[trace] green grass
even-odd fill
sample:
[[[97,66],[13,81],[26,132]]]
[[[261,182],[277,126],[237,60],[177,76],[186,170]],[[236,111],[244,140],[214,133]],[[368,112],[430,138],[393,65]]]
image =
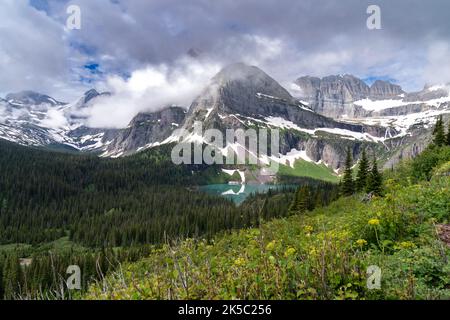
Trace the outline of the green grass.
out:
[[[89,251],[89,249],[71,241],[70,241],[68,237],[63,237],[54,241],[37,245],[23,244],[19,243],[0,245],[0,253],[16,252],[22,257],[27,257],[33,254],[38,253],[44,253],[50,251],[57,253],[61,253],[69,251],[73,251],[84,252]]]
[[[0,245],[0,253],[5,252],[11,252],[19,250],[27,250],[31,248],[32,246],[29,244],[18,243],[14,243],[12,244],[8,244]]]
[[[294,165],[294,168],[285,165],[281,165],[277,176],[286,177],[308,177],[320,180],[337,183],[340,179],[330,168],[323,164],[317,164],[305,161],[306,160],[297,160]]]
[[[58,239],[49,243],[44,244],[40,245],[36,248],[36,251],[46,251],[50,250],[58,252],[68,251],[69,250],[80,251],[84,251],[88,250],[87,248],[80,245],[69,240],[69,237],[66,236]]]

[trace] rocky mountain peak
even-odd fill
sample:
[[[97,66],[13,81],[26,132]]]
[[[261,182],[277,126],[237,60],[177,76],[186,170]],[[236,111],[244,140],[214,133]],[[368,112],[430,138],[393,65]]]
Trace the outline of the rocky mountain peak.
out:
[[[103,92],[99,93],[96,89],[91,89],[87,91],[86,91],[81,98],[81,102],[84,104],[86,104],[91,101],[91,100],[100,96],[108,96],[112,93],[108,92]]]
[[[111,142],[107,146],[104,156],[118,156],[130,154],[139,150],[153,145],[157,145],[161,143],[171,135],[174,130],[181,126],[185,118],[186,114],[185,108],[178,106],[171,106],[155,112],[140,112],[131,120],[127,128],[121,129]]]
[[[86,91],[83,96],[83,102],[86,103],[93,99],[94,98],[100,95],[100,93],[95,89],[91,89],[87,91]]]
[[[141,125],[147,122],[156,121],[163,125],[168,125],[175,124],[179,125],[183,120],[186,112],[184,108],[179,106],[169,106],[159,111],[153,112],[141,112],[136,115],[130,122],[129,126]]]
[[[346,74],[344,75],[332,75],[321,78],[308,76],[298,78],[295,82],[303,94],[302,99],[308,99],[317,98],[319,93],[322,96],[327,99],[339,99],[344,102],[354,99],[358,99],[369,94],[370,89],[364,81],[350,74]]]
[[[8,94],[5,98],[9,103],[16,105],[39,105],[44,104],[57,105],[61,105],[65,103],[57,101],[49,96],[32,91],[26,90],[28,91],[21,91],[16,93],[12,93]]]
[[[198,121],[209,122],[206,126],[210,125],[214,126],[222,122],[219,118],[225,115],[239,114],[253,117],[257,117],[270,113],[269,109],[273,109],[277,105],[289,103],[294,104],[299,104],[279,83],[260,69],[254,66],[250,66],[243,63],[235,63],[225,67],[213,77],[210,83],[193,102],[190,107],[184,127],[188,128],[192,127],[194,121]]]
[[[354,110],[350,105],[355,101],[365,98],[370,95],[370,88],[363,80],[349,74],[343,75],[332,75],[321,78],[309,76],[299,77],[295,82],[299,96],[295,96],[303,101],[307,102],[314,111],[327,116],[338,118],[344,115],[354,116]]]
[[[381,80],[376,80],[370,87],[370,97],[374,99],[386,99],[396,97],[400,95],[405,93],[399,85],[393,84],[387,81]]]
[[[246,92],[250,95],[262,94],[282,99],[291,100],[292,98],[288,91],[283,88],[280,84],[263,71],[257,67],[247,65],[243,63],[237,63],[226,66],[213,78],[213,85],[217,85],[229,94],[241,94]]]

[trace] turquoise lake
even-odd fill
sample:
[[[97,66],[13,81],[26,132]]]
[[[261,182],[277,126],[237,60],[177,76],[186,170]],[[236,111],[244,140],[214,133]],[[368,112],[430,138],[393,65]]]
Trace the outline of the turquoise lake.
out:
[[[230,199],[237,204],[241,203],[248,197],[252,194],[261,193],[265,193],[271,190],[278,190],[284,188],[295,188],[295,185],[280,185],[258,184],[237,185],[221,184],[214,184],[210,185],[199,186],[199,190],[208,194],[222,196]]]

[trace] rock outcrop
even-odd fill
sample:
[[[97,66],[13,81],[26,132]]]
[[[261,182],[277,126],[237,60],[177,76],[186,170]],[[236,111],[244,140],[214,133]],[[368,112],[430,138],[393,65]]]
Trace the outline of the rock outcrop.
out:
[[[173,131],[179,127],[183,123],[186,112],[184,108],[172,106],[159,111],[153,112],[140,113],[133,118],[127,128],[121,129],[111,142],[107,146],[104,156],[119,156],[131,154],[146,147],[158,145],[171,135]]]

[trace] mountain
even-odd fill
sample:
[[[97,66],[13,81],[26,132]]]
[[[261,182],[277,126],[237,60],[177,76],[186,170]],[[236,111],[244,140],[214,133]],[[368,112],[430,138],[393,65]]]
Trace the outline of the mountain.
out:
[[[334,75],[321,78],[307,76],[298,78],[294,83],[297,87],[297,97],[308,104],[314,111],[326,116],[334,118],[339,118],[346,114],[354,115],[358,113],[358,110],[352,106],[352,102],[358,100],[362,99],[370,95],[370,87],[363,81],[351,75],[344,75],[334,76]]]
[[[140,113],[133,118],[127,128],[118,131],[114,138],[108,145],[102,156],[106,156],[115,157],[132,154],[143,149],[159,145],[159,141],[163,141],[169,137],[175,129],[179,127],[183,123],[186,113],[184,108],[175,106],[171,106],[157,112],[152,112]]]
[[[160,111],[141,113],[135,116],[126,128],[118,130],[114,138],[103,143],[104,147],[102,156],[113,157],[128,155],[145,149],[179,141],[180,137],[173,130],[182,128],[191,134],[185,139],[195,141],[193,130],[195,121],[200,121],[204,129],[218,129],[225,134],[226,129],[276,128],[281,130],[281,158],[274,159],[282,164],[294,168],[295,160],[303,160],[319,166],[325,166],[324,170],[329,170],[330,174],[334,174],[333,170],[339,170],[344,162],[345,148],[352,147],[356,157],[363,144],[372,144],[375,149],[380,147],[377,143],[385,139],[387,129],[376,126],[336,121],[315,112],[295,98],[276,81],[259,68],[241,63],[236,63],[223,68],[209,83],[192,103],[187,112],[181,107],[167,107]],[[230,141],[221,151],[225,155],[237,148],[247,148]],[[399,134],[394,128],[389,128],[392,135]],[[260,158],[262,165],[269,160]],[[206,141],[196,141],[202,144]]]
[[[292,94],[258,67],[235,63],[224,68],[212,78],[187,109],[175,106],[165,107],[155,112],[143,112],[136,115],[125,129],[90,128],[86,124],[90,109],[97,98],[112,94],[107,92],[100,93],[94,89],[87,91],[74,103],[62,103],[48,96],[29,91],[10,94],[0,101],[0,136],[4,139],[25,145],[42,146],[63,145],[82,152],[95,152],[105,157],[116,157],[129,155],[143,150],[186,139],[200,143],[210,143],[198,139],[193,132],[194,122],[201,121],[204,130],[214,128],[225,134],[226,129],[273,128],[280,129],[280,158],[259,157],[261,166],[275,160],[294,173],[298,170],[296,162],[304,162],[333,174],[340,171],[345,160],[345,150],[349,147],[357,160],[363,147],[375,152],[384,165],[389,167],[403,158],[413,157],[421,151],[428,142],[431,128],[437,115],[449,113],[450,85],[427,86],[419,92],[405,93],[400,86],[379,79],[370,86],[360,79],[351,75],[328,76],[323,78],[306,76],[296,79]],[[228,141],[221,150],[224,155],[247,147],[238,145],[235,141]],[[181,138],[175,129],[183,129],[190,133],[188,137]]]
[[[213,78],[210,83],[194,101],[191,105],[183,126],[184,130],[191,131],[195,121],[201,121],[204,129],[214,128],[223,131],[229,128],[238,129],[257,128],[276,128],[281,130],[281,159],[274,159],[282,164],[294,167],[295,160],[302,160],[316,164],[324,164],[334,171],[341,168],[344,162],[345,148],[350,146],[357,157],[363,144],[373,144],[373,148],[377,148],[377,143],[384,140],[386,135],[386,129],[376,126],[342,122],[326,117],[315,112],[295,98],[277,82],[257,67],[237,63],[226,67]],[[225,153],[238,147],[233,141],[224,146]],[[185,139],[192,140],[194,133]],[[391,128],[393,134],[398,133],[395,129]]]
[[[394,98],[399,96],[405,93],[402,89],[401,86],[393,84],[387,81],[380,80],[376,80],[370,87],[370,92],[369,97],[373,99],[381,99]]]
[[[64,103],[56,101],[56,100],[46,95],[41,94],[33,91],[20,91],[22,92],[8,94],[5,100],[9,103],[18,107],[22,106],[33,105],[41,105],[46,104],[54,106],[57,105],[64,105]]]
[[[414,157],[424,149],[430,138],[430,129],[435,123],[437,116],[444,115],[445,120],[450,118],[450,85],[426,85],[422,91],[407,93],[399,86],[386,81],[377,80],[370,87],[361,80],[350,75],[319,78],[308,76],[301,77],[294,81],[294,88],[295,96],[309,106],[313,110],[323,115],[332,117],[345,122],[372,125],[386,129],[387,140],[382,143],[386,146],[384,166],[389,168],[401,159]],[[399,134],[392,134],[391,128],[396,129]]]
[[[83,121],[86,117],[85,110],[89,107],[89,103],[96,97],[107,93],[100,94],[94,90],[90,90],[85,93],[76,103],[68,103],[60,102],[49,96],[31,91],[25,91],[8,94],[5,98],[0,101],[0,135],[3,139],[29,146],[61,146],[68,147],[74,150],[83,151],[97,151],[103,148],[108,142],[105,138],[110,138],[110,134],[115,131],[98,128],[88,128],[83,125]]]
[[[392,116],[407,113],[412,113],[427,110],[427,106],[436,106],[440,103],[448,103],[450,100],[450,86],[446,85],[432,86],[428,86],[419,92],[406,93],[399,85],[393,84],[387,81],[377,80],[369,87],[363,80],[351,75],[345,75],[341,76],[328,76],[321,79],[319,78],[308,76],[301,77],[294,81],[294,89],[297,98],[303,101],[311,107],[311,109],[323,115],[335,118],[363,118],[378,115]]]

